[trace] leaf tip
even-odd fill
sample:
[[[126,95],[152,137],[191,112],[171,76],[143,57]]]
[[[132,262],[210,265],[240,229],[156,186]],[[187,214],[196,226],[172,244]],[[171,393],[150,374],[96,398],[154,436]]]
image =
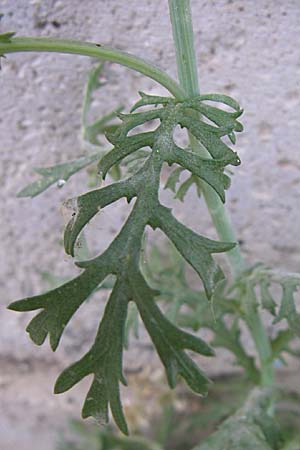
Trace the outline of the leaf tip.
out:
[[[9,43],[11,42],[11,38],[14,36],[15,36],[16,32],[5,32],[7,33],[0,34],[0,43]]]
[[[16,301],[11,303],[5,308],[12,311],[20,311],[18,307],[18,301]]]
[[[54,388],[53,390],[54,394],[60,394],[66,391],[64,380],[64,372],[62,372],[58,377],[55,383]]]

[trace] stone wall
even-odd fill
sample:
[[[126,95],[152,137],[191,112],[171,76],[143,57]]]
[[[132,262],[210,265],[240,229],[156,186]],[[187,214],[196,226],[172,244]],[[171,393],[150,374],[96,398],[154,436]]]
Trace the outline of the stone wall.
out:
[[[0,290],[1,294],[0,359],[3,370],[0,381],[4,397],[0,438],[1,450],[14,448],[21,436],[24,450],[41,448],[39,439],[44,440],[43,450],[53,449],[53,427],[61,422],[65,410],[71,410],[66,400],[51,397],[51,385],[59,369],[79,355],[88,344],[97,324],[94,312],[98,305],[93,304],[83,317],[76,317],[60,350],[54,355],[45,347],[38,349],[31,344],[24,330],[30,314],[19,315],[3,309],[11,300],[34,294],[47,287],[42,276],[43,271],[67,276],[73,273],[72,262],[64,256],[60,240],[63,224],[60,205],[63,200],[81,193],[86,187],[86,174],[71,179],[63,189],[53,188],[33,200],[15,198],[16,192],[33,179],[32,167],[55,164],[80,155],[82,151],[80,136],[80,112],[84,82],[94,62],[87,58],[45,54],[16,54],[3,61],[0,77],[1,107],[0,124],[1,194],[1,261]],[[235,170],[231,189],[227,196],[227,204],[245,255],[250,262],[261,261],[295,271],[299,270],[300,254],[299,232],[300,214],[299,188],[300,184],[299,142],[300,76],[300,4],[298,0],[242,0],[192,0],[196,47],[202,92],[222,92],[236,97],[245,110],[243,118],[245,131],[238,139],[238,150],[243,164]],[[152,61],[176,77],[175,58],[167,9],[167,0],[99,0],[43,0],[2,0],[0,4],[0,32],[15,31],[20,35],[64,37],[94,41],[130,52]],[[138,90],[154,93],[163,93],[162,89],[144,77],[109,63],[105,73],[108,83],[96,99],[94,107],[100,115],[120,104],[132,104],[136,99]],[[215,237],[209,219],[195,193],[190,192],[184,205],[177,201],[174,205],[176,213],[189,225],[211,237]],[[125,204],[121,203],[115,208],[109,209],[94,226],[92,235],[101,236],[95,241],[97,250],[104,248],[118,228],[127,210]],[[22,420],[26,408],[33,409],[33,417]],[[14,432],[15,422],[21,423],[18,438]],[[79,416],[79,404],[72,411]],[[27,388],[30,395],[23,396]]]

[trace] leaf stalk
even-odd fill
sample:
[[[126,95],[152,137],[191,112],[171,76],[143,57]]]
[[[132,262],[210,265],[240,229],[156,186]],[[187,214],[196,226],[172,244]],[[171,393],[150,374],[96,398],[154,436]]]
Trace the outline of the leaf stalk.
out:
[[[172,95],[181,100],[184,98],[184,92],[175,80],[174,80],[166,73],[151,63],[147,62],[143,59],[120,50],[105,46],[97,43],[83,42],[75,40],[48,38],[13,37],[8,41],[0,41],[0,55],[6,55],[10,53],[25,52],[51,52],[67,54],[74,54],[96,58],[104,61],[108,61],[122,65],[143,74],[157,82],[167,89]]]

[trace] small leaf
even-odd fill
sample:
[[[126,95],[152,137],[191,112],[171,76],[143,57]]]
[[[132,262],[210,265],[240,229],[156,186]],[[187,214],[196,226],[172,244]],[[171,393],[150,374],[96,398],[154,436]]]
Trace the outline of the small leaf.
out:
[[[194,177],[192,174],[189,178],[182,183],[176,193],[175,198],[176,198],[183,202],[186,195],[189,189],[194,183]]]
[[[207,105],[197,99],[194,99],[189,102],[185,102],[185,104],[192,108],[196,110],[220,127],[229,128],[233,131],[239,132],[243,131],[243,126],[236,120],[243,112],[243,110],[239,110],[238,112],[233,113],[222,110],[218,108]]]
[[[143,106],[154,105],[160,104],[165,105],[170,104],[172,101],[174,104],[174,100],[170,98],[166,97],[157,96],[151,95],[146,94],[139,90],[139,94],[141,98],[131,109],[131,113],[135,111],[137,109]]]
[[[234,133],[235,132],[230,132],[228,135],[229,138],[233,145],[234,144],[236,143],[236,137]]]
[[[276,316],[276,303],[272,297],[269,291],[270,282],[263,280],[260,283],[261,296],[262,306],[267,310],[274,316]]]
[[[30,184],[19,192],[18,191],[17,197],[34,197],[38,195],[44,191],[49,187],[60,180],[62,180],[65,182],[73,175],[84,168],[98,160],[101,156],[101,152],[97,152],[87,156],[74,160],[68,162],[45,168],[34,168],[35,172],[42,176],[42,178]]]
[[[102,62],[91,70],[86,84],[83,103],[82,112],[82,131],[83,139],[93,145],[100,145],[99,137],[98,139],[99,134],[104,134],[109,126],[117,127],[117,125],[109,125],[111,120],[115,119],[120,112],[123,108],[121,105],[114,110],[105,115],[91,124],[88,123],[88,116],[91,106],[94,92],[106,84],[99,79],[104,70],[104,63]]]
[[[240,160],[236,153],[223,142],[220,138],[231,132],[230,128],[226,129],[221,129],[217,128],[195,119],[190,116],[185,115],[181,113],[178,118],[180,125],[189,129],[192,134],[196,137],[207,150],[211,155],[215,159],[224,159],[227,164],[238,165],[240,164]]]
[[[277,334],[277,335],[273,340],[272,338],[271,344],[273,357],[274,361],[277,358],[281,358],[282,351],[283,352],[289,353],[293,354],[293,350],[289,347],[290,342],[294,337],[294,333],[290,330],[280,330]]]
[[[106,175],[110,168],[115,165],[119,163],[122,159],[136,151],[144,147],[152,146],[153,142],[154,132],[147,132],[122,139],[122,145],[115,145],[115,147],[103,156],[99,163],[99,171],[102,175],[103,179],[105,179]],[[109,140],[113,143],[115,142],[112,136],[107,136]]]
[[[14,32],[5,32],[7,33],[0,34],[0,43],[9,43],[11,42],[11,38],[17,33]]]
[[[212,344],[215,347],[222,347],[227,349],[232,352],[236,359],[236,363],[245,369],[246,375],[255,383],[259,383],[260,378],[260,374],[258,370],[255,365],[255,361],[253,357],[249,356],[245,351],[243,346],[240,341],[240,336],[241,332],[236,320],[230,328],[226,325],[222,319],[218,319],[211,328],[215,334]]]
[[[182,171],[184,171],[184,168],[180,167],[178,167],[173,170],[173,171],[169,176],[166,183],[164,187],[164,189],[169,189],[173,191],[175,194],[176,190],[176,186],[179,181]]]
[[[296,310],[294,296],[294,294],[297,290],[298,286],[292,283],[287,282],[282,285],[282,297],[281,302],[280,309],[276,318],[275,318],[273,323],[277,323],[283,319],[286,319],[293,332],[298,336],[300,336],[300,314]]]
[[[204,159],[195,153],[185,151],[176,146],[174,146],[172,150],[165,156],[166,160],[169,164],[177,163],[182,167],[190,171],[194,175],[207,182],[218,194],[223,202],[225,202],[225,195],[224,190],[229,188],[230,184],[230,178],[223,173],[227,163],[226,161],[210,160]]]
[[[118,113],[124,108],[121,106],[107,114],[102,117],[90,125],[86,124],[83,128],[83,139],[93,145],[100,146],[101,144],[99,139],[99,135],[103,135],[110,132],[116,132],[119,126],[120,125],[114,124],[110,124],[111,120],[115,119],[118,115]]]
[[[84,130],[87,126],[87,116],[91,105],[93,92],[103,86],[105,84],[100,82],[99,78],[102,73],[104,69],[104,64],[105,63],[101,62],[99,64],[90,71],[88,79],[86,84],[83,103],[82,119],[82,123]]]
[[[243,111],[240,107],[237,101],[236,101],[231,97],[226,95],[220,94],[206,94],[204,95],[200,95],[199,98],[200,101],[204,101],[206,100],[225,104],[229,106],[240,113],[240,115]]]

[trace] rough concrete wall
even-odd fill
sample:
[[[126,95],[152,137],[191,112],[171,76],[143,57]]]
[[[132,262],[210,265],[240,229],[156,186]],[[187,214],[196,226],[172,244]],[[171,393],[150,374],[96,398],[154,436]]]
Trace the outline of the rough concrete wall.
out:
[[[94,318],[96,303],[86,315],[75,320],[74,329],[69,331],[61,350],[54,356],[46,348],[35,349],[23,331],[29,316],[8,312],[3,309],[10,300],[31,295],[45,288],[40,274],[42,270],[66,274],[72,274],[72,262],[64,256],[59,240],[64,226],[59,204],[62,200],[80,193],[86,188],[86,176],[74,177],[61,191],[54,187],[33,201],[16,199],[14,194],[33,178],[31,167],[52,164],[81,154],[79,134],[83,83],[93,63],[88,58],[55,55],[17,54],[4,61],[0,79],[1,99],[0,133],[1,177],[1,270],[0,283],[1,299],[0,338],[1,366],[9,360],[12,368],[2,381],[6,394],[5,410],[7,423],[1,448],[5,450],[12,448],[12,424],[21,419],[23,407],[35,408],[35,418],[23,429],[23,449],[40,447],[40,442],[32,434],[36,427],[42,429],[36,418],[46,403],[53,413],[57,400],[51,400],[49,380],[47,399],[35,385],[31,401],[19,394],[11,407],[13,388],[11,374],[23,364],[20,375],[13,378],[22,391],[22,369],[35,380],[46,376],[50,364],[60,368],[83,352],[82,335],[85,347],[89,343],[91,320],[93,331],[97,322]],[[236,169],[227,203],[246,257],[252,262],[261,261],[296,271],[300,261],[299,229],[300,217],[299,199],[300,167],[298,151],[300,136],[298,121],[300,105],[300,39],[299,35],[300,5],[298,0],[281,1],[277,0],[211,1],[193,0],[195,42],[200,73],[201,92],[222,92],[236,97],[245,110],[243,120],[246,130],[238,139],[238,149],[243,165]],[[127,2],[120,0],[47,0],[41,1],[1,0],[0,11],[4,15],[0,23],[0,31],[16,30],[19,35],[54,36],[90,40],[117,47],[151,60],[176,77],[174,52],[167,12],[167,0],[134,0]],[[163,93],[155,84],[141,76],[114,65],[108,65],[107,76],[112,82],[103,91],[97,102],[100,114],[117,104],[131,104],[137,99],[137,90]],[[197,230],[215,237],[209,219],[192,191],[183,206],[178,201],[175,205],[176,214]],[[94,230],[101,236],[98,251],[116,231],[127,210],[121,202],[116,209],[104,213]],[[60,399],[60,415],[45,424],[59,423],[66,404]],[[51,438],[43,449],[53,448]]]

